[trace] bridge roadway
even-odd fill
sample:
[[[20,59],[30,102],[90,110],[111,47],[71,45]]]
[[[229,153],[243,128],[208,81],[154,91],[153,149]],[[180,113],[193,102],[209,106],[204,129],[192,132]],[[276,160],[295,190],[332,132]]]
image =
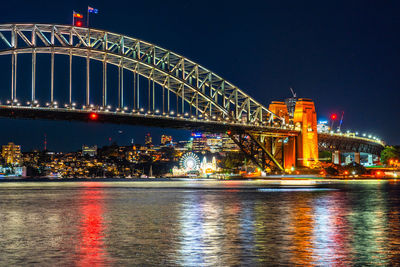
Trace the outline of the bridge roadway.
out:
[[[89,122],[120,124],[182,129],[194,131],[202,131],[214,133],[224,133],[229,130],[239,132],[248,131],[274,135],[287,136],[296,136],[300,134],[300,130],[272,127],[261,125],[250,125],[244,123],[203,119],[189,118],[186,116],[180,117],[172,115],[152,114],[148,114],[141,112],[136,112],[96,111],[88,109],[55,108],[43,107],[18,106],[0,105],[0,117],[31,119],[40,119]],[[361,137],[335,133],[318,133],[318,142],[319,150],[334,151],[338,150],[344,152],[361,152],[379,155],[385,145],[383,141]],[[96,119],[91,119],[89,115],[96,112],[97,116]]]
[[[19,106],[0,105],[0,117],[32,119],[41,119],[90,122],[134,125],[149,126],[167,128],[184,129],[194,131],[202,131],[214,133],[223,133],[229,130],[239,132],[249,131],[256,132],[261,132],[265,134],[270,133],[276,135],[278,134],[286,136],[297,136],[299,131],[289,129],[242,123],[236,122],[220,121],[216,120],[191,118],[187,116],[180,116],[156,114],[150,114],[142,112],[132,112],[126,111],[122,112],[110,111],[102,111],[86,109],[55,108],[43,107]],[[96,119],[92,119],[89,115],[93,113],[97,114]]]

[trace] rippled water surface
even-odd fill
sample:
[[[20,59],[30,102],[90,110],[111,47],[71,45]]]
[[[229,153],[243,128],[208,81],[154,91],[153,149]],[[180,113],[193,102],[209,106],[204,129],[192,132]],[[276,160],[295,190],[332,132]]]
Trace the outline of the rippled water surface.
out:
[[[76,265],[80,266],[139,265],[199,266],[220,265],[226,266],[239,265],[265,266],[279,263],[290,265],[400,265],[400,184],[388,181],[353,182],[327,185],[287,184],[279,185],[262,182],[231,181],[222,183],[195,181],[177,182],[150,182],[146,183],[130,182],[24,183],[0,183],[0,265]]]

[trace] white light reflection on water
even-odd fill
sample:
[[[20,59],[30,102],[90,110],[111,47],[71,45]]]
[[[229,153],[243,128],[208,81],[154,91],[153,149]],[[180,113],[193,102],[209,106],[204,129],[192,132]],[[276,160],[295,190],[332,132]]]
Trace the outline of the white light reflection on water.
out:
[[[258,191],[263,192],[303,192],[320,191],[334,191],[338,189],[330,188],[311,188],[307,187],[301,188],[295,187],[297,188],[261,188],[257,189]]]

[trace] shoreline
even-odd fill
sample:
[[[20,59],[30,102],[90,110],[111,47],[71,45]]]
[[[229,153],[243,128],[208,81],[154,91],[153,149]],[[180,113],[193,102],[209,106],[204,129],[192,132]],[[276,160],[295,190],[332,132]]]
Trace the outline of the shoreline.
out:
[[[307,176],[303,175],[299,176],[277,176],[262,177],[240,178],[223,179],[213,178],[60,178],[48,178],[44,177],[38,178],[22,178],[18,177],[14,178],[0,178],[0,183],[21,183],[30,182],[28,183],[37,182],[61,182],[59,183],[68,182],[170,182],[193,181],[213,181],[217,182],[232,181],[297,181],[316,181],[320,182],[341,181],[364,181],[387,180],[392,180],[396,181],[399,179],[392,177],[352,177],[332,176],[328,177],[316,176]]]

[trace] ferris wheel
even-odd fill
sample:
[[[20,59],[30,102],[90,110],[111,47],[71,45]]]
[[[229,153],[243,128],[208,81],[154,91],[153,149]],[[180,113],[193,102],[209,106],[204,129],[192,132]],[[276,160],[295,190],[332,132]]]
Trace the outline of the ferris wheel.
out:
[[[199,157],[195,154],[191,152],[188,152],[183,155],[180,160],[180,168],[185,170],[188,171],[195,171],[200,169],[200,161]]]

